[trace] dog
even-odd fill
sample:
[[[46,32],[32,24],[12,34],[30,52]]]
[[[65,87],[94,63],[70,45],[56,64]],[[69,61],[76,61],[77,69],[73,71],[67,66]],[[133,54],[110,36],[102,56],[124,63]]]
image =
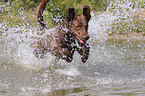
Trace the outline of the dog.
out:
[[[89,56],[89,54],[90,48],[88,43],[87,45],[87,40],[89,39],[88,30],[88,24],[91,17],[90,12],[90,7],[88,6],[84,6],[83,11],[83,15],[78,15],[75,13],[75,9],[74,7],[70,7],[68,10],[68,14],[65,20],[57,26],[55,32],[51,33],[53,34],[48,34],[45,36],[40,37],[35,43],[34,45],[34,49],[33,53],[34,53],[36,57],[43,57],[46,52],[50,52],[54,55],[60,59],[63,59],[68,62],[71,62],[73,59],[74,52],[77,51],[81,56],[81,60],[84,64],[86,62]],[[37,20],[40,27],[40,30],[44,30],[46,27],[45,23],[44,25],[43,15],[42,15],[49,0],[41,0],[41,2],[37,9],[36,14],[37,12]]]

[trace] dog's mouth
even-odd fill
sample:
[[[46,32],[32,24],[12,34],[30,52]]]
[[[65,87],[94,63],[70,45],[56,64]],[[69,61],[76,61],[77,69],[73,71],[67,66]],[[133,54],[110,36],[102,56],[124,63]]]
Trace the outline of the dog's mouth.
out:
[[[85,44],[86,43],[77,36],[76,37],[81,44]]]

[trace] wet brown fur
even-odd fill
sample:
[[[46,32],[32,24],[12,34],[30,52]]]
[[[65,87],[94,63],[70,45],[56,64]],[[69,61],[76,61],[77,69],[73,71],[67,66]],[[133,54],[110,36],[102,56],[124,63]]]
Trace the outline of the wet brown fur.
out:
[[[89,54],[90,46],[86,43],[89,38],[88,32],[88,23],[91,17],[90,13],[90,9],[89,6],[84,6],[83,11],[83,15],[76,15],[75,13],[75,9],[72,7],[69,8],[68,15],[66,18],[66,20],[57,26],[56,30],[52,34],[48,34],[44,36],[43,35],[35,42],[34,47],[34,54],[38,57],[43,57],[44,54],[49,51],[50,52],[54,55],[58,57],[59,58],[64,59],[68,62],[71,62],[73,59],[73,55],[76,50],[81,56],[81,59],[84,64],[88,58]],[[46,27],[43,20],[43,15],[42,15],[46,5],[47,4],[49,0],[41,0],[41,2],[37,9],[37,20],[40,26],[41,31],[42,30],[46,28]],[[78,40],[78,46],[76,43]]]

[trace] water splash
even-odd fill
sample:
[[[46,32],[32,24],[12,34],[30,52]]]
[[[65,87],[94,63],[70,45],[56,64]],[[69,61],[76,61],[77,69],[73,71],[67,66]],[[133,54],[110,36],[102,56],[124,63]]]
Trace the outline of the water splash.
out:
[[[28,29],[24,26],[18,27],[20,26],[11,27],[13,28],[5,26],[8,24],[4,24],[4,21],[0,26],[2,26],[2,32],[0,37],[1,49],[0,51],[1,55],[1,60],[2,64],[5,63],[12,63],[19,64],[28,68],[28,69],[32,67],[32,69],[37,67],[49,65],[48,62],[51,64],[52,63],[51,60],[53,61],[54,57],[50,54],[46,54],[51,57],[46,57],[44,61],[44,59],[41,60],[37,58],[33,55],[33,44],[36,39],[34,39],[38,36],[36,34],[38,30],[34,27],[30,27],[30,29]]]
[[[91,21],[89,23],[90,27],[89,25],[89,32],[91,36],[89,36],[93,38],[92,39],[91,41],[95,42],[96,40],[103,41],[107,39],[108,35],[110,32],[107,31],[112,28],[112,24],[116,21],[121,21],[121,20],[130,18],[131,14],[137,11],[138,9],[139,8],[135,8],[133,9],[130,5],[132,4],[128,2],[124,3],[119,3],[121,4],[111,2],[109,5],[109,8],[108,6],[106,11],[102,13],[97,16],[92,12],[91,17],[92,15]]]
[[[111,28],[111,25],[114,21],[121,20],[124,18],[129,18],[130,14],[138,10],[137,8],[131,9],[133,8],[129,7],[130,3],[123,3],[119,4],[111,3],[106,11],[96,16],[93,12],[91,13],[92,17],[89,23],[89,29],[91,50],[89,59],[85,64],[81,64],[80,55],[75,53],[73,61],[69,64],[62,60],[56,63],[55,62],[55,57],[48,53],[43,59],[36,58],[33,54],[33,44],[37,36],[38,28],[27,24],[31,27],[27,28],[25,25],[9,27],[9,22],[4,22],[6,21],[0,23],[0,60],[3,72],[9,72],[7,73],[3,74],[7,76],[8,74],[13,75],[7,79],[0,80],[0,84],[4,90],[15,91],[12,93],[16,94],[17,92],[12,89],[18,88],[18,95],[24,94],[25,95],[31,95],[34,93],[40,94],[38,92],[46,94],[54,89],[72,88],[86,86],[90,89],[90,94],[101,93],[105,89],[111,89],[107,87],[113,86],[113,88],[117,86],[128,86],[126,88],[131,85],[135,88],[136,84],[140,82],[144,83],[144,76],[145,78],[144,71],[144,65],[145,57],[144,52],[145,52],[144,48],[145,46],[143,41],[142,43],[138,42],[138,41],[134,44],[127,42],[127,44],[122,41],[118,44],[114,43],[115,41],[112,43],[107,45],[105,41],[108,35],[107,30]],[[24,69],[32,70],[30,71],[23,71],[21,72],[19,68],[14,67],[20,65]],[[134,49],[134,45],[137,43],[139,43],[137,49]],[[9,64],[13,66],[8,69],[7,68]],[[16,83],[13,87],[11,83]],[[50,68],[48,67],[51,67],[51,70],[46,70]],[[18,72],[22,73],[19,76]],[[49,29],[48,32],[52,30],[53,29]],[[130,47],[133,49],[126,49]],[[10,78],[11,82],[8,82]],[[142,85],[141,88],[145,88]],[[24,81],[21,79],[26,79]],[[78,96],[82,95],[80,91],[80,95]],[[26,78],[22,76],[26,76]],[[122,87],[118,87],[121,89]],[[30,76],[25,75],[27,74]],[[27,83],[21,83],[26,82]]]
[[[1,24],[0,22],[1,30],[2,30],[0,34],[1,50],[0,50],[2,54],[1,55],[1,60],[4,64],[6,62],[13,63],[22,64],[26,65],[28,69],[32,67],[33,66],[37,67],[43,65],[45,66],[52,63],[54,62],[54,57],[50,54],[44,55],[46,56],[45,59],[41,59],[41,60],[34,57],[32,51],[33,53],[33,44],[36,39],[35,39],[37,36],[38,28],[34,27],[29,24],[26,24],[30,26],[28,29],[26,25],[20,26],[17,25],[12,27],[8,26],[7,26],[9,22],[2,22]],[[111,24],[115,21],[118,20],[120,21],[124,18],[129,18],[130,14],[135,12],[138,9],[136,8],[132,9],[130,6],[131,4],[127,2],[125,3],[118,4],[111,2],[109,6],[106,11],[96,16],[93,12],[91,13],[92,17],[89,23],[89,29],[90,41],[91,47],[97,41],[102,42],[107,39],[108,34],[107,30],[112,28]],[[103,54],[107,54],[109,53],[104,53],[106,49],[105,47],[101,47],[101,45],[99,49],[104,49]],[[53,29],[49,29],[47,33],[48,33]],[[98,54],[102,53],[102,52],[98,50]],[[20,11],[20,15],[22,13],[24,13]],[[43,64],[39,64],[42,63],[43,61]],[[94,43],[92,43],[93,41]],[[109,56],[108,54],[107,56]],[[99,58],[101,58],[100,56]],[[52,62],[51,61],[52,59]]]

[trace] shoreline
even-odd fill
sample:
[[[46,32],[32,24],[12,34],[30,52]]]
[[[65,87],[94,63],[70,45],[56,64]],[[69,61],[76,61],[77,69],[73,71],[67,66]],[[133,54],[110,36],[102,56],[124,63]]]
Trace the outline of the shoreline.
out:
[[[107,40],[113,39],[120,40],[145,40],[145,33],[143,32],[138,33],[136,32],[127,32],[124,34],[115,34],[109,35],[107,36]]]

